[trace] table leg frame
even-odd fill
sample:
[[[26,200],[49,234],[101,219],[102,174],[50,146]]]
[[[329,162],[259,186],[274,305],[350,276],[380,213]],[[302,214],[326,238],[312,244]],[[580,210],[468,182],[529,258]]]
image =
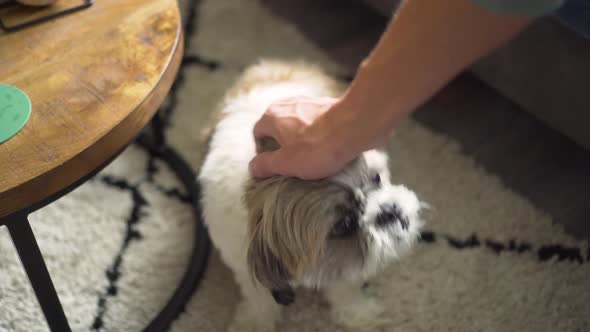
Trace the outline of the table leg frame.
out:
[[[17,252],[31,284],[44,315],[47,323],[51,331],[68,332],[71,330],[47,268],[31,227],[26,215],[18,215],[11,218],[6,225],[8,229]]]
[[[195,216],[195,236],[191,258],[181,281],[165,306],[142,331],[147,332],[160,332],[167,331],[171,324],[184,310],[186,305],[199,285],[207,265],[210,249],[210,242],[206,228],[203,222],[200,206],[200,188],[193,171],[189,164],[173,149],[166,144],[162,132],[162,120],[157,113],[150,125],[151,135],[145,133],[139,136],[136,143],[167,164],[182,183],[187,191]],[[30,208],[4,218],[0,218],[0,226],[5,225],[8,229],[21,261],[43,312],[48,325],[52,332],[71,332],[70,327],[40,250],[28,220],[28,214],[66,194],[83,183],[110,163],[110,160],[90,174],[68,188],[39,204]]]
[[[157,113],[151,123],[151,135],[141,135],[135,142],[149,151],[153,155],[165,162],[184,186],[190,199],[195,218],[195,223],[193,249],[189,264],[180,283],[166,305],[143,331],[148,332],[160,332],[167,331],[170,325],[184,309],[199,284],[206,269],[211,245],[200,207],[200,186],[190,165],[173,149],[166,144],[162,132],[162,122]]]

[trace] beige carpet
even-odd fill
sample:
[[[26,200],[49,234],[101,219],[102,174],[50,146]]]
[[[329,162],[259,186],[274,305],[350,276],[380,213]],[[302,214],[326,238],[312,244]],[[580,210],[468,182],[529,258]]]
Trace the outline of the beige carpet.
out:
[[[530,202],[527,197],[512,190],[493,172],[488,171],[453,138],[409,119],[398,131],[390,146],[394,178],[416,190],[433,207],[424,239],[412,254],[371,282],[368,290],[388,307],[392,323],[385,331],[590,331],[590,249],[586,241],[577,240],[563,231],[546,211]],[[139,147],[132,146],[93,180],[32,216],[33,227],[74,331],[140,331],[167,300],[184,271],[192,243],[192,215],[189,207],[173,189],[180,186],[163,164],[157,162],[154,168],[149,168],[149,155]],[[208,114],[241,69],[261,57],[300,58],[321,64],[334,75],[349,74],[352,68],[328,54],[318,43],[269,5],[270,1],[203,0],[199,3],[183,3],[184,16],[193,24],[187,32],[187,56],[178,82],[164,108],[171,117],[166,136],[195,168],[199,162],[198,133]],[[240,295],[229,271],[214,251],[203,281],[183,313],[170,329],[176,332],[222,332],[231,319]],[[34,332],[47,330],[6,231],[0,231],[0,331]],[[329,320],[327,304],[319,294],[303,291],[294,305],[286,309],[278,331],[344,331]],[[353,11],[342,16],[355,17]],[[321,29],[326,20],[314,28]]]

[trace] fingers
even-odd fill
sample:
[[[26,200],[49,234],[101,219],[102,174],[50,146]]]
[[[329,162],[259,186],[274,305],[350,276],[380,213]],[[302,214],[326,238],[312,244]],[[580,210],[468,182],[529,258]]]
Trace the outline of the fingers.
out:
[[[264,152],[257,155],[250,161],[249,166],[249,171],[252,176],[258,178],[264,178],[279,174],[277,167],[277,164],[281,161],[276,157],[279,156],[279,150],[271,152]]]
[[[267,111],[256,123],[253,130],[254,137],[257,139],[271,136],[269,137],[277,138],[276,122],[269,116]]]
[[[290,160],[286,158],[294,153],[284,148],[278,150],[270,152],[263,152],[255,156],[249,163],[249,171],[250,175],[256,178],[266,178],[278,175],[292,177],[296,177],[305,180],[313,180],[322,178],[321,174],[314,171],[309,171],[305,172],[305,167],[301,165],[296,165]]]

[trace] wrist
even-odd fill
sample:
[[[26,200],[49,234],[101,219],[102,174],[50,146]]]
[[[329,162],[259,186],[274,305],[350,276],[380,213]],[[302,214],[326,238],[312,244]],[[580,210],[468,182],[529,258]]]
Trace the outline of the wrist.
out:
[[[402,87],[393,87],[396,81],[388,78],[375,64],[365,60],[360,66],[355,78],[340,100],[334,105],[333,110],[336,115],[336,123],[341,122],[340,126],[346,130],[345,136],[350,139],[352,145],[358,153],[374,148],[379,147],[389,139],[393,130],[404,117],[411,112],[413,108]]]
[[[369,112],[365,112],[364,106],[344,97],[333,104],[327,112],[318,120],[318,130],[325,138],[321,140],[325,145],[323,150],[330,154],[330,158],[337,163],[346,163],[359,156],[362,152],[375,148],[388,139],[391,131],[388,126],[383,126],[383,120],[376,118]]]
[[[352,149],[350,145],[351,141],[347,134],[350,130],[349,124],[351,121],[350,117],[354,115],[347,110],[340,108],[340,100],[338,100],[327,109],[321,116],[316,119],[305,135],[314,146],[314,149],[322,154],[334,164],[343,165],[356,157],[361,151],[357,152],[357,148]]]

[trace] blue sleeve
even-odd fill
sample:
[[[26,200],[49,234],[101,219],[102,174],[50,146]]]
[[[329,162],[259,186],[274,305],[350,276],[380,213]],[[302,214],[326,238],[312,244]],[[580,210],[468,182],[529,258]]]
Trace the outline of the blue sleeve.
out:
[[[558,9],[566,0],[472,0],[472,1],[489,10],[497,14],[514,15],[536,17],[548,14]]]

